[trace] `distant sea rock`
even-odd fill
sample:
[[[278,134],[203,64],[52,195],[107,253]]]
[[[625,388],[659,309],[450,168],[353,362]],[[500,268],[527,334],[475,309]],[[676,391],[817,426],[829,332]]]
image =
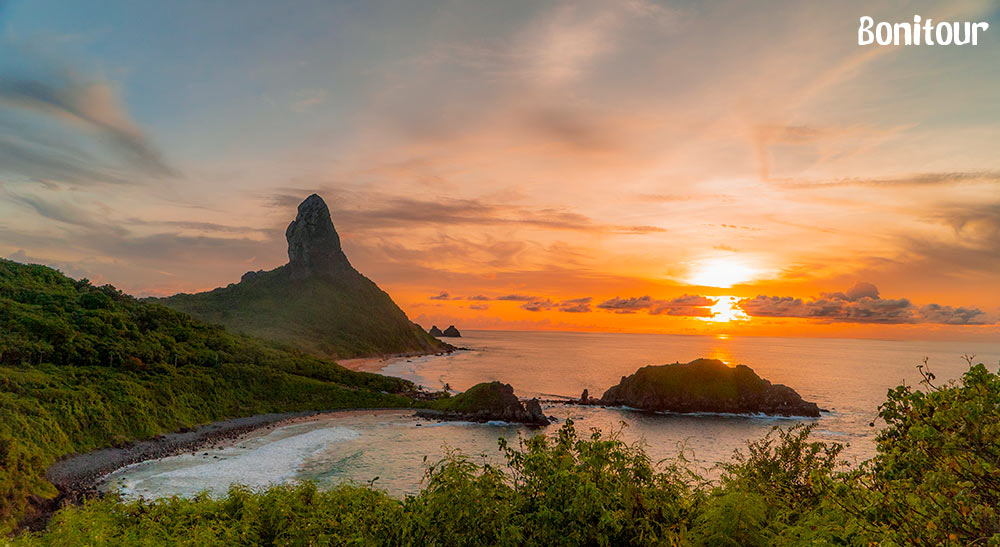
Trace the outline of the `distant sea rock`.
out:
[[[820,410],[817,404],[805,401],[791,388],[762,379],[749,367],[742,365],[731,367],[721,361],[712,359],[698,359],[689,363],[642,367],[632,375],[621,379],[620,383],[605,392],[598,404],[613,406],[626,406],[644,410],[686,413],[705,412],[747,414],[763,413],[769,415],[819,417]]]
[[[440,336],[449,337],[461,337],[461,333],[458,330],[454,325],[450,325],[447,329],[446,328]]]
[[[427,418],[457,421],[473,421],[477,422],[500,421],[533,425],[546,425],[550,422],[543,412],[538,399],[532,399],[523,404],[514,393],[512,386],[496,381],[475,385],[459,395],[434,401],[429,410],[418,410],[417,416]]]
[[[431,336],[439,337],[444,336],[444,333],[435,325],[434,324],[428,332]]]

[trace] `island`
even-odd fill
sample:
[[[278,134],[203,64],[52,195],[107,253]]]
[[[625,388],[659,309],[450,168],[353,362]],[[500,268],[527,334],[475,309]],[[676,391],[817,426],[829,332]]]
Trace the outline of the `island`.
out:
[[[635,374],[622,378],[619,384],[608,389],[600,400],[583,401],[606,406],[623,406],[642,410],[687,413],[709,412],[713,413],[758,414],[785,416],[819,417],[820,410],[816,403],[804,401],[792,388],[760,378],[752,369],[744,365],[730,366],[720,360],[710,359],[698,359],[688,363],[641,367]]]
[[[428,332],[431,336],[438,337],[444,336],[444,333],[435,325],[434,324]]]
[[[549,425],[549,420],[544,414],[537,398],[529,399],[525,405],[515,394],[511,385],[494,381],[477,384],[459,395],[436,400],[429,403],[428,408],[417,411],[416,416],[426,418],[453,421],[469,421],[480,422],[499,421],[532,425]]]
[[[461,333],[459,331],[454,325],[450,325],[447,329],[446,328],[440,336],[449,337],[461,337]]]

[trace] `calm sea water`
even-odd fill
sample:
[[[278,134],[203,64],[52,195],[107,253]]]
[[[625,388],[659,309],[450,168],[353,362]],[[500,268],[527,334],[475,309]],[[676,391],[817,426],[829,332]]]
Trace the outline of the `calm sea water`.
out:
[[[549,431],[571,418],[579,429],[619,430],[627,441],[644,443],[655,460],[674,457],[681,451],[696,465],[706,468],[729,459],[734,449],[766,434],[775,425],[786,426],[801,422],[816,423],[816,438],[847,444],[846,459],[857,462],[873,455],[877,409],[889,389],[904,381],[914,386],[921,379],[915,367],[926,357],[940,382],[959,377],[968,367],[960,356],[971,353],[995,371],[1000,360],[1000,343],[889,341],[878,340],[684,336],[628,334],[543,332],[468,331],[459,344],[472,350],[445,356],[402,360],[389,364],[382,373],[403,377],[437,390],[445,383],[460,391],[480,382],[496,380],[511,384],[520,396],[545,398],[578,397],[585,387],[594,397],[643,365],[685,362],[704,356],[751,367],[763,378],[792,387],[805,398],[828,410],[818,420],[716,415],[666,415],[553,404],[544,409],[558,420]],[[506,424],[433,423],[413,418],[408,412],[390,411],[334,414],[252,435],[229,447],[136,464],[110,476],[104,487],[121,489],[126,496],[156,497],[193,494],[205,490],[222,494],[234,481],[258,487],[306,478],[327,486],[346,481],[369,483],[399,496],[418,492],[428,463],[440,459],[446,449],[457,449],[474,457],[499,462],[498,436],[513,441],[538,432]]]

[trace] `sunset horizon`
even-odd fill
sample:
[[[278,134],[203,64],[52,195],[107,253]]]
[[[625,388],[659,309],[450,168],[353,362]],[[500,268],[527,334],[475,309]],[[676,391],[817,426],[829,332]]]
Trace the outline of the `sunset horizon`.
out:
[[[759,11],[747,7],[642,1],[613,5],[523,4],[502,14],[483,4],[454,5],[436,24],[429,10],[329,4],[289,14],[288,26],[266,26],[251,39],[237,29],[264,24],[273,14],[265,3],[225,17],[205,17],[191,4],[168,12],[150,5],[111,11],[105,24],[84,33],[89,15],[75,7],[10,2],[0,5],[4,57],[0,87],[0,257],[54,266],[70,276],[110,284],[139,297],[206,291],[238,281],[245,271],[270,270],[285,263],[284,229],[298,202],[313,192],[325,196],[351,262],[389,293],[414,322],[471,328],[907,339],[984,340],[1000,336],[998,183],[1000,171],[990,137],[1000,123],[992,95],[999,75],[986,69],[1000,25],[982,31],[976,47],[858,46],[856,6],[850,3]],[[948,3],[913,2],[904,9],[874,6],[864,12],[876,22],[913,19],[996,21],[996,6],[985,0]],[[224,79],[206,72],[210,65],[230,71]],[[410,18],[440,32],[416,31]],[[395,40],[374,46],[383,33]]]

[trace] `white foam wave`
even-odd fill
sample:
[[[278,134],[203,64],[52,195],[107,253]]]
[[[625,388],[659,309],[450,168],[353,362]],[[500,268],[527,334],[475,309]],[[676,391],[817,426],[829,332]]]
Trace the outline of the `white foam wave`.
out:
[[[127,480],[119,484],[121,492],[128,497],[138,496],[154,497],[161,484],[171,484],[171,490],[194,494],[206,490],[215,493],[225,492],[233,484],[241,484],[254,488],[260,488],[294,479],[300,466],[308,459],[325,449],[329,444],[354,439],[360,435],[357,431],[344,427],[329,427],[315,430],[273,441],[245,451],[233,448],[210,452],[208,456],[200,455],[194,456],[188,455],[174,456],[176,467],[165,459],[159,462],[172,469],[133,480]]]

